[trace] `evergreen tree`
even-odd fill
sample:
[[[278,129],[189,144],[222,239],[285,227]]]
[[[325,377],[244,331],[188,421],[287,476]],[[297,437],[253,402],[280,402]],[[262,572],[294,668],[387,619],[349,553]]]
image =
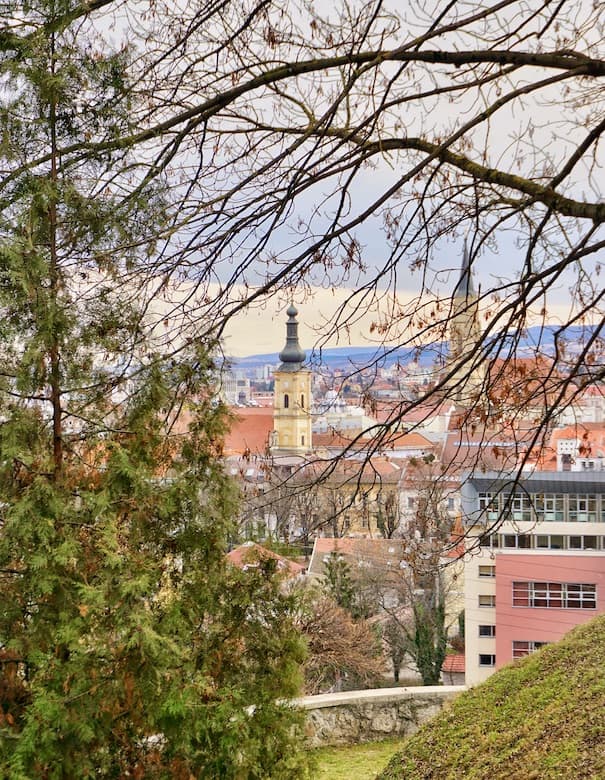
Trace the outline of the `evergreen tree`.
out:
[[[84,8],[64,0],[35,0],[26,7],[16,6],[1,34],[0,158],[7,173],[0,188],[0,339],[3,358],[0,380],[0,776],[10,778],[179,777],[239,778],[304,776],[304,762],[296,748],[299,715],[281,701],[297,693],[303,648],[292,626],[292,599],[282,592],[269,564],[252,573],[227,568],[224,550],[235,508],[233,492],[220,464],[221,440],[226,424],[225,411],[211,399],[212,347],[192,340],[172,364],[164,359],[146,319],[143,281],[167,207],[162,188],[139,172],[127,140],[132,130],[133,91],[128,79],[133,53],[127,47],[111,53],[105,39],[96,39]]]
[[[329,556],[325,559],[325,566],[326,586],[328,594],[333,598],[337,605],[344,609],[353,615],[356,611],[356,589],[352,578],[350,566],[344,558],[336,552],[332,551]]]

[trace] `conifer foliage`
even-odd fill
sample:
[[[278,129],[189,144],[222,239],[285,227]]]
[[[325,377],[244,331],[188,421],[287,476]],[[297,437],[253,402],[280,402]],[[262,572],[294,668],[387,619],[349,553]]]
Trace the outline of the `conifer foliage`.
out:
[[[143,290],[132,282],[144,274],[166,206],[160,187],[139,175],[128,142],[133,104],[128,77],[132,53],[126,48],[111,52],[87,21],[87,10],[65,0],[36,0],[26,5],[15,4],[0,35],[0,157],[4,173],[0,190],[0,504],[0,776],[10,778],[167,777],[304,777],[296,742],[298,715],[280,701],[296,693],[303,646],[291,626],[291,598],[282,593],[269,564],[252,573],[227,569],[224,552],[235,498],[218,460],[226,413],[210,399],[211,347],[192,341],[171,364],[161,357],[147,326]]]

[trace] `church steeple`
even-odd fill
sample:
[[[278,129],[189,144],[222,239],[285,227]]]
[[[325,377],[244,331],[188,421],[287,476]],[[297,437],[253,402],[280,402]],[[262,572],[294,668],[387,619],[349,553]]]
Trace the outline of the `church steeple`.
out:
[[[279,353],[279,359],[281,360],[280,371],[294,372],[300,370],[306,358],[306,353],[301,349],[298,338],[298,322],[297,317],[298,311],[292,303],[287,310],[288,320],[286,326],[286,343],[283,350]]]
[[[457,284],[453,292],[450,312],[448,369],[455,367],[455,371],[450,380],[452,397],[459,403],[471,403],[483,386],[485,370],[480,359],[482,337],[479,316],[479,301],[473,282],[470,254],[465,238],[460,274]]]
[[[463,254],[460,278],[453,294],[454,299],[459,298],[467,300],[474,299],[476,295],[473,283],[470,259],[466,237],[464,243]]]
[[[473,282],[470,258],[466,238],[464,244],[460,275],[455,289],[452,296],[452,304],[450,317],[449,338],[449,353],[451,359],[457,359],[464,355],[471,355],[480,337],[480,330],[478,316],[478,301]]]
[[[286,344],[278,356],[281,362],[274,375],[274,430],[272,435],[271,450],[274,454],[286,454],[303,455],[310,451],[312,430],[310,409],[312,401],[311,394],[311,373],[304,365],[306,355],[300,346],[298,338],[297,308],[292,303],[287,310],[288,319],[286,325]]]

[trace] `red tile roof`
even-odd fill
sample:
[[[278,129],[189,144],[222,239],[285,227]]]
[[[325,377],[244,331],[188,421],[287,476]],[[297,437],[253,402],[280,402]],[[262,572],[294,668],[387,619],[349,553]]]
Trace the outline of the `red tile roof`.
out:
[[[354,446],[352,443],[357,437],[353,435],[346,436],[336,431],[332,430],[324,433],[313,433],[312,441],[315,448],[330,447],[341,449],[345,449],[351,446],[355,449],[359,449],[359,439]]]
[[[382,568],[391,565],[395,568],[403,556],[403,544],[402,540],[378,539],[361,539],[350,537],[334,538],[326,537],[315,539],[313,551],[309,567],[309,574],[324,574],[325,562],[332,552],[357,562],[360,560],[371,561]]]
[[[269,436],[274,427],[273,418],[273,408],[252,407],[241,409],[231,409],[235,415],[235,419],[228,434],[225,438],[224,454],[243,454],[247,452],[253,454],[265,454],[269,441]]]
[[[430,451],[434,449],[435,444],[419,433],[415,432],[406,433],[402,432],[390,433],[385,436],[384,431],[376,429],[377,436],[366,435],[362,436],[356,433],[345,434],[335,431],[313,434],[313,448],[322,448],[344,450],[349,448],[351,452],[362,453],[368,451],[379,453],[391,453],[395,451],[416,450]]]
[[[433,450],[434,444],[429,439],[417,432],[410,432],[408,433],[400,433],[389,435],[381,445],[382,449],[402,449],[411,448],[415,449],[420,448]]]
[[[388,484],[394,485],[398,483],[401,475],[401,462],[384,457],[372,457],[367,459],[340,459],[336,461],[319,459],[309,462],[301,473],[306,479],[321,480],[327,484],[333,486],[377,485]]]
[[[555,452],[557,444],[560,440],[573,439],[579,440],[580,444],[580,449],[579,454],[588,457],[592,456],[597,457],[605,457],[605,423],[579,423],[562,428],[553,430],[551,437],[551,447]]]
[[[519,459],[527,450],[533,436],[534,431],[518,427],[492,429],[486,428],[481,425],[467,425],[459,427],[453,427],[448,432],[441,451],[440,460],[447,468],[450,475],[463,471],[476,469],[497,470],[516,467]]]
[[[465,673],[465,654],[448,654],[445,658],[442,667],[442,672],[453,673]]]
[[[257,566],[259,560],[271,558],[276,560],[278,571],[285,573],[291,577],[304,573],[305,567],[300,564],[252,542],[247,542],[231,551],[227,555],[228,560],[234,565],[244,570],[248,568]]]
[[[575,424],[553,429],[548,446],[536,446],[527,462],[534,465],[541,471],[557,471],[557,453],[558,443],[563,440],[579,440],[579,457],[605,457],[605,423],[579,422]]]

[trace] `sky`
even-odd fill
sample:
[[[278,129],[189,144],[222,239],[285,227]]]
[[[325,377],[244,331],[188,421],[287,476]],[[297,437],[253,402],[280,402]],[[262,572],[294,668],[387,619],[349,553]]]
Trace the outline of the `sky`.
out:
[[[572,114],[561,110],[558,87],[552,87],[552,105],[544,104],[548,92],[542,95],[539,107],[534,98],[517,101],[498,111],[497,119],[473,130],[473,137],[480,151],[484,140],[490,152],[490,161],[506,170],[524,173],[522,150],[538,150],[538,161],[553,156],[563,158],[569,153],[566,147],[577,139],[566,137],[558,122],[576,124],[576,132],[584,133],[578,118],[583,114],[579,109]],[[371,205],[401,176],[397,155],[383,153],[372,169],[360,168],[348,194],[347,215],[350,219],[369,208],[372,216],[354,233],[361,246],[362,258],[370,269],[380,268],[389,254],[378,209],[372,210]],[[283,347],[288,299],[282,296],[269,299],[263,308],[255,308],[239,315],[230,322],[225,333],[224,351],[234,357],[278,351]],[[511,230],[497,235],[498,247],[483,250],[473,265],[475,286],[484,292],[514,280],[522,265],[524,250]],[[353,291],[341,285],[335,291],[315,287],[306,295],[293,290],[292,297],[299,309],[300,341],[307,350],[318,342],[318,329],[331,322],[338,307],[349,299]],[[422,134],[423,128],[431,137],[452,122],[457,125],[468,120],[490,95],[470,92],[454,102],[443,101],[432,109],[430,101],[422,105],[423,111],[406,110],[404,128],[407,135]],[[463,235],[450,235],[438,248],[431,259],[428,289],[435,295],[445,296],[455,287],[462,254]],[[328,213],[332,207],[330,196],[339,202],[341,191],[332,178],[327,178],[292,204],[291,226],[299,219],[304,223],[313,215],[316,235],[322,234],[321,203]],[[297,254],[303,241],[294,228],[281,227],[271,235],[271,245],[266,248],[267,254],[275,253],[282,268]],[[324,342],[324,346],[365,346],[371,338],[370,328],[377,315],[369,311],[352,324],[348,332],[341,327],[339,337]],[[556,321],[566,319],[570,302],[571,279],[559,280],[549,299],[549,316]],[[397,293],[405,305],[418,292],[419,280],[409,273],[407,256],[398,270]],[[216,278],[226,282],[234,269],[227,256],[224,271],[217,270]],[[330,10],[338,6],[326,0],[317,0],[318,11]],[[347,6],[354,11],[364,0],[355,0]],[[574,190],[585,185],[581,176],[574,183]],[[531,154],[525,164],[532,175]],[[397,5],[402,14],[407,12],[407,4]],[[398,199],[393,196],[394,209],[398,209]],[[266,267],[259,263],[260,277]],[[457,212],[451,217],[455,225]]]
[[[251,355],[280,352],[285,343],[288,301],[273,299],[263,308],[257,308],[240,314],[229,322],[225,333],[224,346],[225,354],[234,357],[245,357]],[[318,331],[326,320],[330,320],[337,308],[349,299],[353,291],[345,287],[333,292],[315,287],[308,296],[293,300],[298,309],[299,339],[303,349],[309,350],[319,343]],[[370,333],[371,323],[376,320],[376,312],[366,312],[359,321],[351,325],[349,333],[342,331],[339,339],[332,338],[322,343],[324,347],[336,347],[378,345],[378,339]],[[569,313],[569,304],[562,301],[552,305],[549,310],[551,322],[564,322]],[[402,291],[398,299],[404,304],[412,301],[414,296],[411,292]],[[529,319],[529,324],[539,324],[540,318],[537,311],[534,317]]]
[[[247,311],[239,315],[230,322],[227,328],[224,341],[225,353],[233,357],[243,357],[253,354],[261,354],[281,351],[285,343],[288,302],[273,299],[266,307]],[[293,299],[299,311],[299,340],[304,349],[310,350],[318,341],[318,329],[327,320],[331,320],[336,309],[350,298],[352,290],[344,288],[332,292],[319,288],[313,288],[312,293],[304,298]],[[375,312],[367,312],[360,321],[352,325],[348,334],[343,331],[339,339],[332,338],[324,345],[329,347],[364,346],[377,341],[370,335],[370,327],[375,318]],[[402,299],[411,300],[411,295],[402,292]]]

